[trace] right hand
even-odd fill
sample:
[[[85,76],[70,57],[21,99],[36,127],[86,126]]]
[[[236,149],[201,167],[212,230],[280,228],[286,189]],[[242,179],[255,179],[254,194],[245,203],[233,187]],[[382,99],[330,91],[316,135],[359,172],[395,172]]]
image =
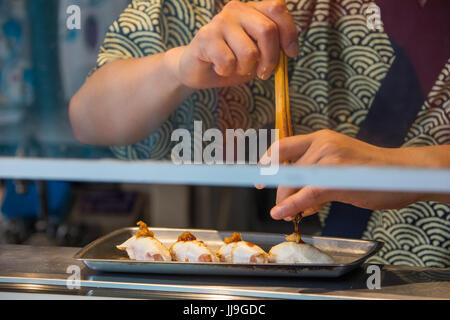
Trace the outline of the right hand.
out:
[[[298,55],[299,49],[296,26],[283,1],[279,0],[267,0],[260,2],[246,2],[232,1],[225,5],[224,9],[212,19],[210,23],[202,27],[188,46],[179,47],[168,51],[167,53],[174,69],[174,73],[182,84],[193,89],[200,89],[238,85],[249,81],[257,76],[265,81],[269,77],[279,61],[280,47],[290,58]]]

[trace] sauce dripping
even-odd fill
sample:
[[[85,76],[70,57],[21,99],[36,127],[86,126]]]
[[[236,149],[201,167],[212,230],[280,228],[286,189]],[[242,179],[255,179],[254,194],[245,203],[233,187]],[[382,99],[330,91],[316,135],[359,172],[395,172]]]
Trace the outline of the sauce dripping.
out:
[[[290,235],[287,236],[286,239],[287,242],[295,242],[299,244],[304,243],[301,238],[301,236],[299,232],[299,223],[303,217],[302,218],[302,213],[299,213],[295,218],[293,221],[294,225],[294,233]]]
[[[294,225],[295,233],[299,233],[299,228],[298,230],[299,223],[303,217],[302,218],[302,213],[301,213],[297,214],[297,215],[293,221]]]
[[[295,232],[287,236],[286,237],[286,241],[289,242],[294,242],[300,244],[304,243],[301,238],[300,234],[301,233]]]

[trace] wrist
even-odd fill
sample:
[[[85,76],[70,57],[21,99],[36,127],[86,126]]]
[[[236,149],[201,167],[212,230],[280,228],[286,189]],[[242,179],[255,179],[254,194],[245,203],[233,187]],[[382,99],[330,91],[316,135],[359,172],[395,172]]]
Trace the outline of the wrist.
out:
[[[445,168],[450,166],[447,154],[450,149],[444,150],[443,146],[428,146],[426,147],[410,147],[387,149],[388,158],[389,158],[390,164],[397,166],[415,167],[432,168]]]
[[[392,166],[407,167],[429,166],[429,164],[420,159],[422,157],[418,157],[418,152],[409,148],[403,148],[380,148],[384,158],[384,162],[388,165]]]
[[[180,90],[192,93],[195,90],[185,85],[182,80],[180,75],[179,68],[181,57],[186,47],[182,46],[181,47],[177,47],[169,50],[164,53],[163,61],[165,68],[168,72],[168,76],[170,77],[173,84]]]
[[[422,194],[418,194],[418,198],[416,202],[421,202],[428,201],[435,202],[439,202],[443,203],[450,204],[450,194],[446,193],[447,194],[441,193],[420,193]]]
[[[413,167],[434,168],[445,167],[439,164],[439,156],[433,157],[430,152],[429,147],[407,147],[403,148],[380,148],[386,165],[401,167]],[[409,194],[411,198],[409,204],[425,201],[441,202],[450,204],[450,194],[426,192],[411,192]]]
[[[403,154],[403,150],[400,149],[402,148],[392,148],[376,147],[378,154],[376,157],[378,164],[389,166],[407,166]]]

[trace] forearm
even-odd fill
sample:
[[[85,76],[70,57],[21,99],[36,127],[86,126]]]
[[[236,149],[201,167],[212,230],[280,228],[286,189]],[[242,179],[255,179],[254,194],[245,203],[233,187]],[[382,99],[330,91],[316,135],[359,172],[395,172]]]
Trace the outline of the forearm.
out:
[[[450,169],[450,145],[442,145],[438,146],[416,147],[401,148],[393,150],[394,164],[403,166],[420,167],[440,169]],[[444,194],[429,193],[419,194],[419,201],[435,201],[447,203],[450,203],[450,193]]]
[[[86,144],[110,146],[115,145],[128,145],[141,141],[158,128],[183,101],[194,91],[181,84],[176,75],[177,52],[183,48],[178,48],[167,52],[141,58],[117,60],[110,63],[97,70],[85,83],[72,99],[70,105],[70,117],[74,133],[78,140]]]
[[[389,160],[386,161],[390,164],[402,166],[413,167],[440,168],[446,168],[450,169],[450,145],[437,145],[439,146],[412,147],[392,149],[387,149],[389,154]]]
[[[305,166],[314,165],[343,166],[359,165],[370,166],[393,166],[401,168],[414,167],[430,168],[450,170],[450,145],[422,147],[394,148],[381,148],[360,141],[343,134],[328,130],[322,130],[311,134],[288,137],[277,142],[278,160],[281,164],[285,161]],[[450,203],[450,193],[445,194],[417,192],[346,190],[309,186],[305,186],[299,189],[280,186],[277,193],[277,206],[272,209],[271,214],[273,218],[278,220],[296,216],[300,211],[305,216],[313,214],[320,210],[326,203],[337,201],[372,210],[400,209],[418,201],[432,201]],[[260,159],[261,163],[270,163],[270,150]]]

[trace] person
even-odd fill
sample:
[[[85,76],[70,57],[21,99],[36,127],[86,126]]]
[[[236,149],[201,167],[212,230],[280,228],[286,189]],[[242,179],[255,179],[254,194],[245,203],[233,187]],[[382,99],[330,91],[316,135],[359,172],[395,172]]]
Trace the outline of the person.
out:
[[[194,120],[200,120],[205,128],[273,128],[274,118],[272,74],[282,49],[289,58],[290,99],[294,136],[280,141],[280,157],[301,164],[354,164],[449,167],[450,121],[450,70],[448,28],[448,1],[378,1],[356,0],[307,0],[297,1],[267,0],[258,2],[165,0],[134,0],[110,28],[100,51],[96,68],[70,102],[70,118],[75,136],[83,143],[110,146],[117,157],[124,159],[168,159],[173,145],[169,135],[174,129],[185,128],[192,131]],[[279,187],[276,207],[270,212],[275,219],[289,219],[301,211],[307,216],[318,211],[325,235],[369,238],[385,242],[385,246],[371,262],[441,267],[450,266],[450,209],[448,196],[441,195],[321,190],[313,187],[298,189]],[[373,8],[390,14],[373,28]],[[405,15],[406,26],[395,27],[401,15]],[[429,92],[426,99],[422,92]],[[412,13],[416,19],[408,19]]]

